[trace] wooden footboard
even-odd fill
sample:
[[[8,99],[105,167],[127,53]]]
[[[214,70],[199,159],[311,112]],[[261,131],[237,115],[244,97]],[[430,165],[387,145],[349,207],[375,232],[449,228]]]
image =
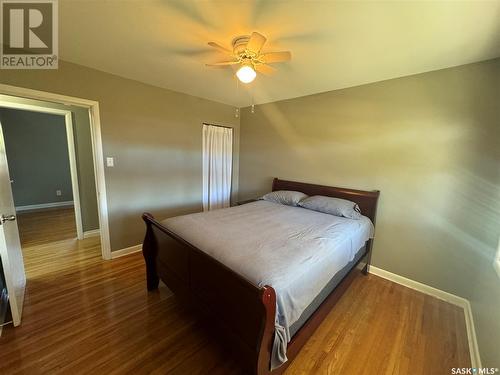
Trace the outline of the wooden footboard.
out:
[[[146,264],[148,290],[156,289],[160,278],[182,300],[195,306],[209,316],[222,335],[226,336],[238,355],[238,359],[250,373],[265,374],[269,372],[270,356],[274,334],[274,324],[276,304],[275,290],[269,286],[258,288],[235,272],[190,244],[160,224],[150,214],[146,213],[142,215],[147,227],[143,247],[143,253]]]
[[[306,322],[296,333],[288,345],[287,354],[289,361],[279,368],[271,372],[270,363],[273,343],[276,306],[276,294],[271,286],[257,287],[241,276],[174,233],[156,221],[152,215],[145,213],[143,217],[147,227],[143,250],[147,273],[147,289],[152,290],[157,289],[160,278],[182,300],[197,307],[210,317],[210,323],[217,327],[217,333],[228,339],[237,359],[250,374],[281,374],[295,357],[357,275],[367,272],[371,255],[372,239],[367,242],[364,255]],[[379,192],[354,190],[294,182],[275,179],[273,183],[273,190],[292,190],[301,191],[309,195],[323,195],[352,200],[360,205],[363,213],[375,223],[375,217]]]

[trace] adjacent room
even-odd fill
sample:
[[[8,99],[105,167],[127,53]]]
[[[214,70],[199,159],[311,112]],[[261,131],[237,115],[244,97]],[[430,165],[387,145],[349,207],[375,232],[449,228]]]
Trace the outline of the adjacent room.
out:
[[[25,111],[13,109],[0,109],[0,116],[11,180],[12,192],[15,206],[20,238],[22,245],[49,243],[77,237],[70,164],[64,116]],[[42,227],[42,223],[48,224],[46,229]]]
[[[0,374],[375,374],[499,374],[500,357],[500,0],[430,1],[228,1],[26,1],[1,0],[0,77]]]
[[[0,121],[2,128],[15,213],[27,277],[35,278],[45,273],[47,269],[54,265],[54,254],[53,249],[56,244],[67,247],[77,243],[77,240],[99,235],[99,228],[93,163],[92,159],[89,116],[87,110],[75,107],[59,107],[47,102],[17,98],[12,96],[0,95]]]

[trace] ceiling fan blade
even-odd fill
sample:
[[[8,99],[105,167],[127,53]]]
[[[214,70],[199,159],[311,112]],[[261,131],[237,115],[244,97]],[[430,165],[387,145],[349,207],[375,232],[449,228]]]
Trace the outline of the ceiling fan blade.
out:
[[[271,75],[275,73],[276,71],[276,69],[266,64],[258,64],[254,66],[256,71],[265,75]]]
[[[271,63],[282,62],[291,60],[291,52],[289,51],[285,51],[281,52],[273,52],[265,53],[260,56],[265,63]]]
[[[253,32],[247,44],[246,49],[253,53],[258,54],[265,43],[267,39],[261,34],[257,32]]]
[[[239,64],[239,61],[221,61],[223,62],[218,62],[210,64],[206,64],[206,66],[223,66]]]
[[[208,45],[218,50],[223,53],[232,55],[232,51],[231,51],[228,49],[215,42],[209,42]]]

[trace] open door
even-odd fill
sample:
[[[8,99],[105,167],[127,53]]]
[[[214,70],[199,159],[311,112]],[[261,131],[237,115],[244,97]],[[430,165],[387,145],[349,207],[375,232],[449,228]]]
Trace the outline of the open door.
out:
[[[21,319],[26,281],[23,258],[15,213],[15,208],[12,193],[4,141],[3,132],[0,123],[0,257],[2,262],[12,316],[14,326],[18,326],[21,322]]]

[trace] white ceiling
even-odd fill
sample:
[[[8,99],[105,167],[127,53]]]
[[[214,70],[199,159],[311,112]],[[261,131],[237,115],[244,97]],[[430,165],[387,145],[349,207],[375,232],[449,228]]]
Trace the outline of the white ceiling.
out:
[[[500,1],[327,1],[188,1],[184,0],[154,1],[92,1],[60,0],[60,51],[61,59],[154,85],[237,106],[245,106],[252,103],[252,97],[256,104],[311,94],[500,57]],[[207,45],[210,40],[229,46],[233,36],[248,34],[257,30],[269,38],[263,51],[292,50],[292,62],[276,64],[278,73],[270,77],[259,75],[251,85],[238,85],[230,68],[220,69],[206,68],[205,63],[224,60],[225,56],[217,52]]]

